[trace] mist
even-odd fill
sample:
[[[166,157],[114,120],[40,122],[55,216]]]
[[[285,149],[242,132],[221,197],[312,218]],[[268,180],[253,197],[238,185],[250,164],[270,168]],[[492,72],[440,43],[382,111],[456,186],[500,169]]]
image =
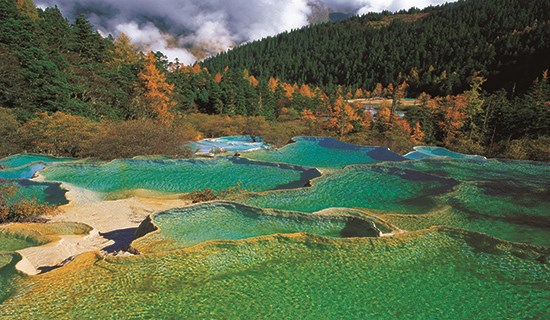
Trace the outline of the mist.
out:
[[[116,37],[124,31],[141,50],[161,51],[171,60],[178,59],[181,63],[190,64],[236,45],[305,26],[310,23],[313,2],[329,10],[361,14],[386,10],[394,11],[414,7],[422,8],[432,4],[440,4],[448,1],[442,0],[357,0],[353,1],[337,0],[224,0],[155,0],[36,0],[37,5],[43,8],[57,5],[63,14],[71,20],[83,12],[104,36],[110,34]]]

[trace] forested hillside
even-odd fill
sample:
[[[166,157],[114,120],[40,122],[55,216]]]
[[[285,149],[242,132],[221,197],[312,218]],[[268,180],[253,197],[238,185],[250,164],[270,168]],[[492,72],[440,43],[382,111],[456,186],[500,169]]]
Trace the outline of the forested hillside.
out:
[[[241,47],[200,64],[188,66],[167,59],[162,52],[139,52],[127,35],[102,37],[84,16],[68,22],[57,8],[36,9],[32,0],[0,0],[0,156],[26,151],[62,155],[110,158],[149,154],[191,155],[180,147],[185,141],[222,135],[245,134],[262,135],[269,141],[280,146],[296,135],[335,136],[342,140],[365,145],[384,145],[397,152],[405,152],[420,144],[441,145],[458,151],[525,159],[550,160],[550,85],[547,72],[550,34],[547,1],[465,1],[443,7],[397,14],[373,14],[343,22],[313,26]],[[404,103],[406,96],[416,98]]]
[[[456,94],[467,89],[468,78],[477,72],[488,79],[485,88],[491,90],[502,88],[524,91],[534,78],[550,67],[550,0],[466,0],[420,11],[414,9],[396,14],[387,12],[370,14],[340,22],[315,25],[244,45],[207,60],[203,63],[211,70],[220,71],[227,66],[237,68],[246,68],[255,76],[275,76],[289,82],[306,83],[329,87],[339,85],[372,90],[379,82],[385,85],[399,83],[408,78],[410,96],[415,96],[422,92],[438,95]]]

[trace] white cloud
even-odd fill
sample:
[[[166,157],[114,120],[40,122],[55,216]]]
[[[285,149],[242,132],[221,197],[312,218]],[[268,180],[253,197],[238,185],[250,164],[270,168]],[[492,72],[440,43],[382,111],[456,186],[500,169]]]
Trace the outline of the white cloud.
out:
[[[162,51],[171,59],[177,58],[186,63],[192,63],[195,59],[188,48],[201,48],[203,54],[210,55],[226,49],[234,45],[276,34],[307,25],[311,9],[308,3],[314,1],[323,2],[330,7],[351,12],[364,13],[369,11],[396,10],[413,7],[424,7],[431,4],[437,4],[445,2],[444,0],[269,0],[158,0],[154,1],[148,0],[37,0],[37,5],[41,7],[57,5],[66,16],[72,18],[84,12],[103,34],[112,34],[116,36],[122,32],[128,34],[136,44],[144,48]]]
[[[171,60],[175,60],[176,58],[181,62],[187,64],[192,64],[196,59],[188,50],[169,45],[168,40],[172,38],[170,35],[162,33],[156,26],[151,23],[146,23],[141,26],[134,22],[127,22],[129,23],[118,24],[115,28],[117,34],[124,33],[129,36],[136,45],[145,51],[161,51]]]

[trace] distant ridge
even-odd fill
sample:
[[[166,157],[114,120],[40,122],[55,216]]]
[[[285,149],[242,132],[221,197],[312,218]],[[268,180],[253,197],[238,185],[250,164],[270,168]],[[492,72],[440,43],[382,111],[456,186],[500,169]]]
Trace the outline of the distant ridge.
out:
[[[246,44],[206,60],[203,65],[215,72],[221,71],[227,66],[240,69],[246,68],[256,76],[275,76],[289,82],[306,83],[325,86],[336,85],[373,89],[378,81],[383,84],[396,83],[408,79],[410,94],[415,95],[425,90],[435,96],[461,92],[468,88],[468,78],[478,71],[487,79],[486,88],[492,90],[503,88],[521,93],[550,66],[550,5],[548,0],[466,0],[440,6],[396,12],[371,13],[360,17],[355,16],[343,21],[318,24]],[[340,20],[346,18],[346,14],[330,13],[330,20]]]

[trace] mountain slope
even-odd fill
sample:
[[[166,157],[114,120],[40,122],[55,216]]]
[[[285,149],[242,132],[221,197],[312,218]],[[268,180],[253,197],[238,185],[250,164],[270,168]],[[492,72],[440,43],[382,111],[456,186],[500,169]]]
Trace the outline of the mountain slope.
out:
[[[460,92],[467,88],[468,78],[478,71],[488,79],[487,89],[503,88],[523,90],[550,65],[550,7],[550,2],[545,0],[467,0],[419,11],[412,8],[409,12],[370,14],[340,22],[315,25],[244,45],[206,60],[203,65],[214,71],[220,71],[227,66],[247,69],[256,76],[277,76],[286,81],[324,85],[336,84],[371,89],[379,82],[385,84],[403,81],[408,75],[411,94],[427,91],[433,94],[446,94]]]

